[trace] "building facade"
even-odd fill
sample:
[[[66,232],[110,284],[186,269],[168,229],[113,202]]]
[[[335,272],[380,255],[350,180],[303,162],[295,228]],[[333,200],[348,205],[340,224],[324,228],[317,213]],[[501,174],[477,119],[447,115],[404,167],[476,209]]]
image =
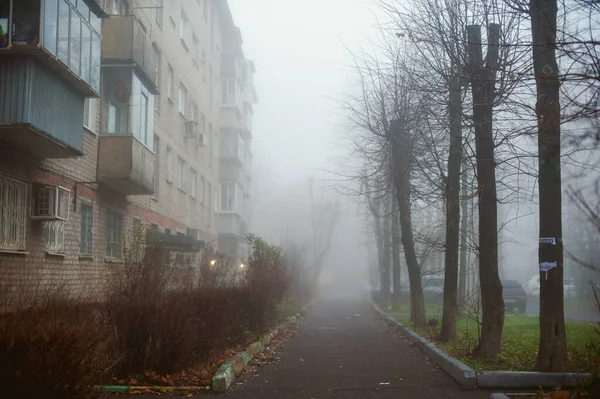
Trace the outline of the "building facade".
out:
[[[226,36],[237,33],[226,0],[0,0],[0,281],[18,291],[17,281],[25,282],[23,276],[30,275],[50,284],[64,283],[81,291],[101,288],[108,267],[123,262],[123,237],[129,237],[135,226],[145,224],[151,229],[169,236],[188,237],[183,243],[203,241],[217,245],[220,230],[221,180],[219,153],[222,125],[222,68]]]
[[[255,71],[254,62],[244,57],[242,36],[240,31],[233,23],[230,12],[222,4],[221,13],[225,20],[222,38],[223,45],[221,59],[221,100],[219,117],[220,135],[220,216],[218,244],[219,249],[234,259],[244,259],[250,254],[245,238],[250,231],[252,165],[252,154],[251,145],[252,135],[253,107],[258,101],[253,79]]]

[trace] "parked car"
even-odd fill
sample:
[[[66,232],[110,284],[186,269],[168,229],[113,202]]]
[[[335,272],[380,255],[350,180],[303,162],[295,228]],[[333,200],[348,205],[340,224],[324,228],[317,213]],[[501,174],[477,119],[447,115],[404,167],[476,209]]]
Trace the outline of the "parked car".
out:
[[[444,286],[444,277],[440,276],[422,276],[422,287],[424,294],[443,294]]]
[[[527,304],[527,294],[519,282],[515,280],[502,280],[503,292],[503,297],[505,306],[505,310],[512,311],[516,308],[519,313],[525,313],[526,308]]]
[[[525,284],[525,289],[528,295],[534,297],[539,298],[540,292],[540,276],[532,276]],[[565,277],[563,281],[564,298],[571,298],[575,297],[577,292],[577,288],[576,283],[574,278]]]

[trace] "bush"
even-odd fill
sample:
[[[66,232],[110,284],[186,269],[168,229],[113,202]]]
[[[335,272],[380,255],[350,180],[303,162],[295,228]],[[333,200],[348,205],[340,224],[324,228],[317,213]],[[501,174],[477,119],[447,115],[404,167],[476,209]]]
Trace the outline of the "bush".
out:
[[[266,332],[278,319],[278,308],[287,295],[291,285],[290,273],[280,249],[270,246],[260,239],[253,237],[250,242],[252,249],[252,255],[243,269],[229,259],[207,250],[200,259],[188,258],[172,263],[169,255],[157,247],[145,249],[143,256],[135,244],[126,256],[124,264],[120,264],[115,267],[110,279],[106,313],[117,332],[119,348],[125,356],[118,371],[121,377],[141,375],[150,370],[165,374],[192,367],[206,360],[213,351],[247,343],[255,335]]]
[[[113,331],[104,321],[97,307],[65,299],[57,294],[46,294],[45,298],[20,310],[0,315],[0,382],[3,398],[30,398],[59,399],[85,396],[97,385],[107,380],[113,371],[118,359],[114,348]]]

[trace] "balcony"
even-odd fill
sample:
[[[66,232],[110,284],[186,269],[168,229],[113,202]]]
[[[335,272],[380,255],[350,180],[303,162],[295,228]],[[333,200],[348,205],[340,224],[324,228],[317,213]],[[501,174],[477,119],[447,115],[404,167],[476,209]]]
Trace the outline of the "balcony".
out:
[[[79,1],[45,0],[0,0],[0,58],[7,59],[33,58],[69,86],[85,97],[99,97],[101,48],[101,38],[100,34],[103,12],[96,0]]]
[[[140,24],[134,16],[113,16],[104,20],[102,31],[103,35],[102,40],[102,67],[131,67],[137,69],[140,77],[153,94],[158,94],[156,70],[157,66],[153,45]]]
[[[16,58],[0,59],[0,144],[8,143],[41,158],[65,158],[83,155],[83,126],[84,96],[65,83],[62,79],[33,57],[18,57]]]
[[[244,164],[244,143],[240,136],[236,130],[223,129],[222,133],[224,137],[221,139],[221,143],[219,153],[220,160],[234,163],[238,166],[242,167]]]
[[[244,240],[247,233],[246,228],[246,223],[242,220],[240,216],[235,214],[221,214],[219,224],[219,231],[220,235],[234,237]]]
[[[155,159],[155,154],[139,140],[131,135],[102,135],[99,140],[97,178],[98,182],[124,195],[148,195],[154,193]]]

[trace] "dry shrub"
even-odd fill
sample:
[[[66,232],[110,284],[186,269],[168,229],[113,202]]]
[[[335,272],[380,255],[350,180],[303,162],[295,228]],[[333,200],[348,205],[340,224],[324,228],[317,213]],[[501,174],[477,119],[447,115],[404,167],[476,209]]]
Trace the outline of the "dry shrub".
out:
[[[0,380],[3,398],[31,398],[58,399],[82,397],[89,393],[97,385],[107,380],[113,372],[118,360],[114,345],[114,334],[110,326],[106,324],[101,312],[96,305],[86,304],[82,301],[66,297],[59,288],[52,290],[39,290],[36,295],[28,298],[19,298],[19,307],[14,306],[14,297],[11,310],[0,314]]]

